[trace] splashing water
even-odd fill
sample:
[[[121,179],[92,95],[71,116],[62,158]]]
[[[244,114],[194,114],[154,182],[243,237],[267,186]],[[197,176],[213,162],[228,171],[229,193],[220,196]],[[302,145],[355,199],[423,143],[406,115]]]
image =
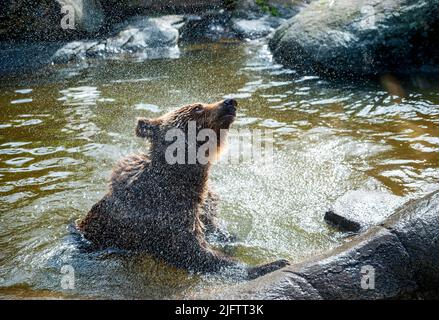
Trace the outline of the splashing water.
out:
[[[234,128],[267,129],[274,130],[274,162],[269,164],[252,161],[237,163],[220,163],[214,167],[211,178],[213,187],[222,197],[220,218],[239,239],[229,249],[237,259],[254,264],[281,258],[297,261],[334,247],[343,241],[343,236],[324,225],[323,214],[335,200],[351,190],[382,192],[405,198],[415,197],[439,188],[439,86],[434,84],[421,90],[403,81],[405,98],[397,98],[388,94],[379,83],[346,84],[330,83],[314,75],[301,76],[274,63],[264,43],[194,45],[183,48],[180,60],[126,61],[100,61],[84,66],[49,67],[43,75],[26,74],[3,76],[0,88],[0,279],[0,296],[21,297],[181,298],[195,295],[210,287],[227,285],[227,279],[186,274],[144,255],[127,256],[116,252],[80,253],[67,228],[71,222],[82,217],[105,192],[107,179],[116,160],[125,155],[147,147],[133,135],[135,116],[153,117],[182,105],[198,101],[211,102],[228,97],[238,98],[240,106]],[[62,289],[62,265],[73,265],[75,272],[75,289]]]

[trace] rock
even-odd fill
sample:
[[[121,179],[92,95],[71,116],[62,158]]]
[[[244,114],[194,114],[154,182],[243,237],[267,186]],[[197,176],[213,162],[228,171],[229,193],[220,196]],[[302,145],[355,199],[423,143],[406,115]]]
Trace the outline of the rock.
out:
[[[337,214],[330,210],[325,213],[324,218],[326,222],[340,231],[345,232],[358,232],[362,228],[361,224],[356,221],[347,218]]]
[[[181,40],[185,42],[215,42],[224,39],[255,39],[267,36],[289,18],[298,12],[299,5],[294,2],[284,1],[269,1],[270,7],[276,8],[276,16],[264,11],[256,4],[254,0],[238,1],[225,10],[210,10],[198,15],[193,15],[185,17],[185,23],[181,31]]]
[[[360,234],[338,248],[327,253],[303,262],[291,265],[255,280],[228,288],[221,292],[213,294],[211,298],[240,299],[384,299],[419,298],[439,298],[439,190],[420,199],[411,201],[398,209],[380,225],[369,228],[365,233]]]
[[[232,19],[233,29],[238,37],[242,38],[253,39],[264,37],[268,35],[283,23],[286,19],[267,15],[260,18],[251,20],[247,19]]]
[[[215,42],[221,39],[234,38],[236,37],[231,26],[231,21],[230,23],[231,16],[230,12],[223,10],[218,11],[209,11],[200,15],[191,15],[185,17],[184,24],[180,31],[181,31],[181,36],[180,38],[182,42]]]
[[[419,200],[412,200],[404,206],[382,224],[382,226],[388,229],[397,236],[410,258],[410,262],[411,266],[415,272],[414,280],[418,283],[421,288],[438,290],[439,286],[439,192],[434,193]]]
[[[179,24],[182,20],[182,16],[163,16],[157,18],[139,17],[135,17],[120,25],[114,29],[118,30],[115,35],[103,40],[97,41],[77,41],[71,42],[65,45],[56,52],[53,57],[53,62],[58,63],[63,63],[80,60],[92,57],[114,57],[123,55],[127,55],[141,59],[176,58],[180,55],[177,43],[179,34],[178,30]]]
[[[377,225],[383,221],[396,210],[400,206],[407,200],[405,198],[396,196],[388,193],[377,191],[358,190],[349,191],[336,200],[331,209],[325,213],[324,220],[341,231],[356,232],[372,226]]]
[[[252,20],[260,18],[267,14],[271,16],[286,18],[290,18],[297,13],[299,8],[305,3],[311,0],[266,0],[262,1],[248,0],[240,0],[235,2],[233,8],[233,15],[238,18]]]
[[[41,1],[19,0],[9,0],[2,4],[0,11],[0,38],[3,40],[22,39],[41,40],[56,40],[96,34],[102,26],[104,21],[104,15],[99,0],[61,0],[53,1],[45,0]],[[67,14],[62,8],[67,9],[73,9],[74,19],[70,21],[73,29],[67,28],[60,23]]]
[[[270,42],[270,46],[275,59],[290,67],[318,72],[330,76],[339,76],[378,75],[390,72],[410,72],[418,70],[438,70],[439,39],[437,33],[439,26],[437,19],[439,12],[439,0],[339,0],[335,1],[327,0],[317,0],[312,2],[299,13],[278,29]]]
[[[51,60],[55,63],[67,63],[71,61],[76,60],[84,59],[86,56],[87,50],[96,45],[97,45],[97,42],[89,41],[74,41],[65,45],[56,51]]]

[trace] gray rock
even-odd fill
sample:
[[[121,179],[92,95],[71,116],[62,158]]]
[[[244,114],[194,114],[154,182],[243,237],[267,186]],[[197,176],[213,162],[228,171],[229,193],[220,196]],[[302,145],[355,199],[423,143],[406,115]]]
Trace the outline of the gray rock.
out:
[[[65,63],[69,62],[73,60],[77,60],[84,59],[86,56],[87,51],[98,43],[94,41],[74,41],[65,45],[56,51],[51,60],[55,63]]]
[[[258,5],[255,0],[240,0],[236,1],[233,9],[233,15],[238,18],[251,20],[260,18],[269,13],[266,7],[273,8],[279,17],[286,18],[290,18],[298,12],[300,7],[305,3],[312,0],[269,0],[265,1],[265,7],[260,4]]]
[[[270,1],[270,6],[274,6],[278,12],[278,16],[274,16],[267,12],[265,12],[252,0],[250,1],[240,1],[235,3],[233,7],[228,10],[210,10],[197,15],[190,15],[185,18],[185,23],[181,31],[181,40],[185,42],[214,42],[223,39],[255,39],[267,36],[277,28],[289,18],[298,12],[299,4],[287,1]]]
[[[392,194],[378,191],[360,190],[353,190],[346,193],[335,201],[330,211],[326,212],[324,220],[342,231],[357,232],[361,230],[381,223],[396,210],[400,206],[406,201],[406,199]]]
[[[267,15],[257,19],[232,19],[233,29],[238,37],[242,38],[253,39],[264,37],[268,35],[278,27],[287,20],[281,18]]]
[[[419,200],[413,200],[409,202],[383,223],[382,226],[388,229],[396,235],[410,257],[410,262],[412,267],[415,271],[415,281],[422,287],[427,289],[432,288],[439,289],[439,191],[432,194]]]
[[[186,16],[183,27],[181,29],[181,42],[215,42],[227,38],[235,38],[235,35],[231,26],[231,14],[226,11],[223,10],[219,11],[209,11],[199,15],[194,15]]]
[[[145,59],[172,58],[176,58],[180,55],[177,43],[179,34],[178,31],[179,24],[182,20],[182,16],[163,16],[158,18],[138,17],[132,18],[127,22],[115,27],[117,31],[115,35],[103,40],[97,41],[76,41],[68,43],[61,48],[54,54],[53,59],[54,63],[64,63],[74,61],[78,61],[86,58],[107,57],[117,57],[123,55],[128,55],[136,58]]]
[[[321,300],[322,298],[316,289],[315,289],[303,278],[292,272],[285,270],[282,272],[274,272],[267,275],[256,280],[250,281],[226,290],[215,293],[211,297],[215,299],[251,300],[287,300],[291,299],[300,300]],[[258,286],[255,287],[255,282]]]
[[[380,299],[401,297],[419,288],[413,278],[415,273],[410,264],[410,258],[396,236],[384,228],[378,227],[364,234],[347,245],[338,248],[336,255],[332,255],[323,259],[290,269],[302,277],[315,288],[324,299]],[[367,290],[367,283],[362,283],[363,275],[371,271],[375,277],[371,288]]]
[[[439,13],[439,0],[433,0],[316,0],[278,29],[270,42],[270,47],[276,60],[281,62],[288,66],[300,69],[310,70],[332,76],[374,75],[390,72],[410,72],[416,70],[437,70],[439,45],[437,17]]]
[[[361,224],[354,220],[349,219],[338,214],[330,210],[325,213],[324,218],[325,222],[326,222],[332,226],[340,231],[345,232],[358,232],[362,228]]]
[[[379,226],[372,227],[366,232],[354,237],[348,242],[328,253],[297,264],[292,265],[247,283],[234,286],[212,296],[214,298],[238,299],[243,297],[247,299],[367,299],[439,298],[439,190],[420,199],[411,201],[397,210]]]

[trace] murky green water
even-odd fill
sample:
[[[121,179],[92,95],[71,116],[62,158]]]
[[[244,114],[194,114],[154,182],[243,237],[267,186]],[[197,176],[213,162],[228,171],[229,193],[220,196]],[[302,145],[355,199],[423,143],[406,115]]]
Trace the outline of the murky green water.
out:
[[[0,297],[170,298],[193,297],[224,283],[224,279],[186,274],[144,256],[126,257],[107,253],[81,254],[69,235],[68,226],[70,222],[82,217],[105,192],[107,178],[114,162],[121,157],[145,147],[142,141],[134,137],[134,119],[138,116],[155,116],[181,105],[197,101],[212,102],[229,95],[239,98],[240,108],[235,128],[268,128],[274,130],[275,153],[273,165],[246,162],[238,164],[221,163],[213,168],[212,184],[222,198],[221,217],[239,238],[232,251],[236,258],[249,263],[259,263],[282,257],[297,261],[336,246],[343,240],[341,235],[327,227],[322,218],[325,211],[335,200],[349,190],[377,190],[403,197],[415,197],[439,188],[439,86],[428,79],[414,78],[417,85],[408,80],[401,82],[407,98],[392,97],[377,83],[362,84],[330,83],[312,75],[300,76],[272,62],[265,45],[259,43],[197,45],[184,48],[181,59],[143,62],[113,61],[95,62],[86,67],[51,67],[47,72],[2,76],[0,87]],[[72,265],[75,270],[75,290],[61,289],[62,265]]]

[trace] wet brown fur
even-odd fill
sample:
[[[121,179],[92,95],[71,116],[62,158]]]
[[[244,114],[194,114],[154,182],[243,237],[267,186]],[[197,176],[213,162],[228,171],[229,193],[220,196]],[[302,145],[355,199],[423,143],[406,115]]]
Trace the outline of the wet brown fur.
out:
[[[225,106],[223,101],[213,104],[196,104],[188,105],[155,119],[138,119],[136,134],[151,141],[150,153],[132,155],[122,159],[116,165],[112,174],[108,193],[96,204],[78,225],[85,238],[91,242],[93,246],[99,249],[108,248],[116,248],[139,251],[145,251],[177,267],[199,271],[218,271],[221,267],[242,265],[218,251],[211,248],[205,238],[205,231],[212,232],[217,231],[216,214],[218,197],[208,188],[208,178],[211,162],[220,153],[223,141],[217,138],[215,155],[209,155],[210,161],[206,164],[168,164],[164,157],[165,151],[169,144],[165,142],[164,135],[169,128],[186,129],[188,121],[192,120],[196,121],[198,129],[207,128],[215,130],[220,138],[220,129],[228,129],[235,116],[224,115]],[[272,271],[274,264],[270,264],[269,268],[261,269],[262,273]]]

